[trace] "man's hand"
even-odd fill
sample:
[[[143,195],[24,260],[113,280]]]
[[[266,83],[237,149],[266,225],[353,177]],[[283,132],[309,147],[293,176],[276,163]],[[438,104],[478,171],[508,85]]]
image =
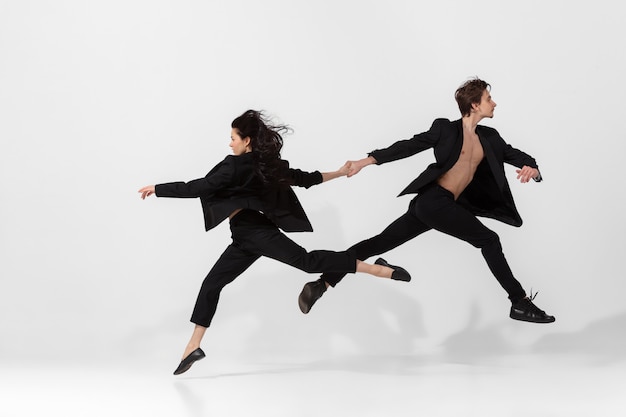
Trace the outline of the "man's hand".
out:
[[[535,168],[533,168],[528,166],[524,166],[520,169],[516,170],[517,175],[517,179],[519,179],[521,183],[526,183],[530,181],[530,180],[538,177],[539,175],[539,171]]]
[[[377,162],[372,156],[367,156],[369,157],[356,161],[348,161],[349,167],[349,171],[347,175],[349,177],[350,177],[357,174],[360,170],[366,166],[373,164]]]
[[[141,188],[138,192],[141,193],[141,198],[144,199],[149,196],[155,193],[155,186],[153,185],[149,185],[151,186],[146,186]]]
[[[337,172],[338,172],[340,176],[345,176],[349,174],[350,170],[350,165],[351,165],[350,161],[348,161],[340,168],[339,168]]]

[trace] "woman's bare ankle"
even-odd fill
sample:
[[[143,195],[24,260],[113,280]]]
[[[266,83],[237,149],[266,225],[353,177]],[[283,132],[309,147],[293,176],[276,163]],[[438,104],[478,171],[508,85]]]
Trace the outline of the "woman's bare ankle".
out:
[[[199,345],[195,344],[188,344],[184,352],[182,359],[185,359],[190,354],[194,351],[199,348]]]
[[[382,275],[379,276],[381,277],[390,279],[392,276],[394,270],[393,269],[389,267],[383,266],[383,271]]]

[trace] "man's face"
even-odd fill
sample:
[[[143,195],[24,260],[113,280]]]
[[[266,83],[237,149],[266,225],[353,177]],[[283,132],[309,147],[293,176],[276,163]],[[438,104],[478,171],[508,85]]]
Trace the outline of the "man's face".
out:
[[[497,104],[492,99],[490,92],[486,88],[483,92],[481,99],[481,102],[477,104],[473,104],[473,110],[481,119],[486,117],[491,118],[494,116],[494,110]]]

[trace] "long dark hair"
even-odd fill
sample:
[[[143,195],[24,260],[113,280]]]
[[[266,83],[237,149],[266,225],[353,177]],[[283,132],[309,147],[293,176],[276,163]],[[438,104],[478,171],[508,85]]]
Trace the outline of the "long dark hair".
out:
[[[242,139],[249,137],[253,155],[257,164],[258,173],[265,184],[277,184],[285,182],[280,172],[287,167],[287,162],[282,160],[280,154],[283,144],[283,139],[281,134],[289,133],[293,130],[286,125],[274,125],[265,116],[262,111],[248,110],[233,120],[231,127],[237,130]]]

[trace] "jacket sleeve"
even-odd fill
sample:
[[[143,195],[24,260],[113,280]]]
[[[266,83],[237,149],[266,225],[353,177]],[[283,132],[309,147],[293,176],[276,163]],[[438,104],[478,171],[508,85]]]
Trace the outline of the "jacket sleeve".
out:
[[[288,185],[309,188],[314,185],[322,183],[323,179],[322,175],[319,171],[309,172],[294,168],[290,168],[288,160],[281,160],[282,167],[280,176]]]
[[[217,191],[232,183],[235,173],[235,165],[233,156],[228,156],[222,162],[217,165],[203,178],[196,179],[188,182],[174,182],[159,184],[155,185],[155,194],[159,197],[188,198],[194,198],[202,196],[211,196]]]
[[[322,174],[318,171],[310,172],[303,171],[299,169],[289,168],[287,172],[288,172],[288,177],[292,182],[293,185],[306,188],[310,188],[311,186],[319,184],[323,182]]]
[[[396,142],[387,148],[374,150],[367,155],[376,159],[378,165],[412,156],[427,149],[434,147],[439,140],[442,123],[451,123],[446,119],[436,119],[433,123],[428,131],[417,134],[410,139],[402,140]]]
[[[539,173],[538,177],[532,179],[536,182],[544,181],[540,171],[535,159],[529,155],[524,152],[517,149],[506,143],[505,151],[504,156],[505,154],[504,162],[520,168],[524,166],[528,166],[537,169]]]
[[[524,166],[528,166],[539,170],[536,160],[528,154],[510,145],[494,130],[494,135],[498,143],[498,146],[501,150],[501,156],[503,162],[514,166],[521,169]],[[540,173],[538,178],[533,178],[534,181],[539,182],[543,179]]]
[[[508,144],[505,144],[504,155],[504,162],[517,167],[520,168],[524,166],[529,166],[533,168],[538,168],[538,166],[535,159],[521,150],[515,148]]]

